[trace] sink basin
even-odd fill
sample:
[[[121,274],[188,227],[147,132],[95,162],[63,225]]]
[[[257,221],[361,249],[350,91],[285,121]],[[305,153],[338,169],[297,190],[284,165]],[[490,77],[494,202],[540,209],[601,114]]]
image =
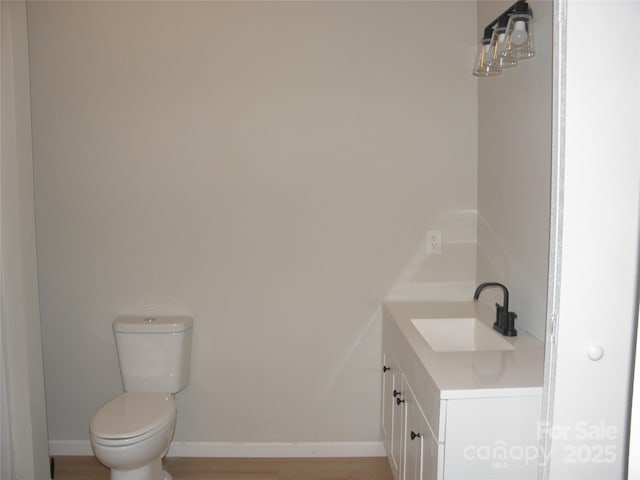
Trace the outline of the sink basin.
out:
[[[513,345],[507,341],[498,333],[477,318],[431,318],[411,319],[412,323],[434,352],[494,351],[507,350],[514,350]]]

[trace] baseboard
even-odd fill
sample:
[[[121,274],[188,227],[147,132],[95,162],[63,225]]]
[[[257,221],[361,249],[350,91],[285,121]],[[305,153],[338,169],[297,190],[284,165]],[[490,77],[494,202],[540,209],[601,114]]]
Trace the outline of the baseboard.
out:
[[[265,458],[346,457],[381,457],[386,455],[381,441],[359,442],[188,442],[174,441],[171,445],[168,456],[173,457],[246,458]],[[51,440],[49,443],[50,455],[66,456],[70,455],[79,456],[93,455],[89,440]]]

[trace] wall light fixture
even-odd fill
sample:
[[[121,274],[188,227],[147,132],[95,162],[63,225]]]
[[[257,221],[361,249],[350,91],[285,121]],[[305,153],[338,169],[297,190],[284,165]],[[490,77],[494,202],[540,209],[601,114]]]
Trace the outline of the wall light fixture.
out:
[[[486,77],[502,74],[503,69],[516,66],[519,60],[531,58],[535,55],[533,27],[533,13],[526,0],[519,0],[486,26],[479,44],[473,71],[473,76]]]

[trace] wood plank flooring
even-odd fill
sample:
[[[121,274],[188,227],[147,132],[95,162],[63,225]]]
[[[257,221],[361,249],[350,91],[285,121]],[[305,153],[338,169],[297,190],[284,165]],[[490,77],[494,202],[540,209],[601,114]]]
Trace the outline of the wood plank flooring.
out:
[[[172,475],[174,480],[394,480],[385,457],[373,458],[292,458],[288,459],[276,458],[170,458],[166,459],[165,467]],[[55,480],[109,480],[109,471],[93,457],[57,456],[55,460]]]

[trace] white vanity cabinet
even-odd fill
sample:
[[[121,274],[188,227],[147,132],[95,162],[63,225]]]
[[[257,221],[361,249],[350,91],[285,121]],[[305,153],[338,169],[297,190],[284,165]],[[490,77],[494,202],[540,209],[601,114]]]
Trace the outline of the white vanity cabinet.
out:
[[[407,315],[393,316],[404,310],[385,308],[383,325],[382,412],[382,431],[386,451],[395,480],[483,480],[488,479],[519,480],[536,479],[539,464],[544,460],[539,458],[538,437],[542,387],[542,346],[524,336],[514,351],[454,354],[433,352],[410,324],[411,309]],[[514,365],[520,362],[539,362],[540,375],[517,380],[519,371],[513,371]]]

